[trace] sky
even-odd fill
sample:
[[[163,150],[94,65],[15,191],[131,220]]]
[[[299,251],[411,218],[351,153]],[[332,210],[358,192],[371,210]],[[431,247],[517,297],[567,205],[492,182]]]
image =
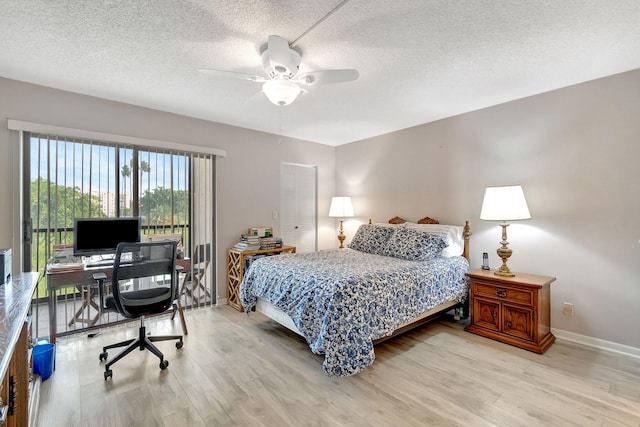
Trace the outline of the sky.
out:
[[[115,169],[117,149],[121,152],[121,165],[131,165],[133,153],[133,148],[118,148],[111,146],[69,141],[60,141],[53,139],[31,137],[31,180],[52,176],[51,181],[66,187],[78,187],[82,193],[95,192],[116,192],[116,173]],[[186,190],[189,174],[187,156],[173,155],[140,150],[139,155],[139,162],[146,161],[150,168],[150,172],[142,174],[140,186],[142,193],[159,187],[171,188],[171,167],[173,163],[173,189],[178,190]],[[124,179],[120,175],[120,186],[125,185],[124,193],[131,194],[131,176]],[[119,174],[123,166],[118,166]]]

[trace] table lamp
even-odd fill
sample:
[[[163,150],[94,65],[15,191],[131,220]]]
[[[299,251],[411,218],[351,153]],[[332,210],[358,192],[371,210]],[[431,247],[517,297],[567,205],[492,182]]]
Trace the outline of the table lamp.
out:
[[[345,236],[343,232],[343,218],[349,217],[353,217],[354,213],[351,198],[342,196],[337,196],[332,198],[331,204],[330,206],[329,217],[335,217],[340,218],[340,224],[338,238],[340,242],[339,248],[344,248],[343,243],[345,239]]]
[[[512,254],[512,250],[508,248],[507,233],[508,221],[529,219],[531,218],[525,197],[521,186],[486,187],[483,202],[481,210],[480,219],[485,220],[497,220],[501,221],[502,233],[501,247],[497,249],[497,254],[502,260],[502,266],[495,273],[496,275],[512,277],[516,274],[511,272],[507,264],[507,260]]]

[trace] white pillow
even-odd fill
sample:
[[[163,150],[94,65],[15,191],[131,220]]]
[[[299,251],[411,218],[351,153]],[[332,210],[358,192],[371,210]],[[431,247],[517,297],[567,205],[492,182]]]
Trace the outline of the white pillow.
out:
[[[406,222],[401,224],[383,223],[373,223],[373,225],[385,227],[394,228],[405,228],[407,227],[407,223]]]
[[[442,237],[448,245],[442,252],[441,256],[446,257],[461,256],[463,252],[464,248],[463,227],[461,226],[446,225],[440,224],[425,224],[407,223],[407,227],[419,230]]]

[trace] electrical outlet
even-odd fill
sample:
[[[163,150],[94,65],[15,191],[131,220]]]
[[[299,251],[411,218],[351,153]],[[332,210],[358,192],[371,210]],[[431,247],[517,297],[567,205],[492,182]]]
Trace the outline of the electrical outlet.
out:
[[[565,316],[572,317],[574,316],[574,307],[572,303],[565,302],[563,308],[562,314]]]
[[[272,213],[272,218],[273,220],[277,220],[278,218],[278,212],[277,210],[273,210]]]

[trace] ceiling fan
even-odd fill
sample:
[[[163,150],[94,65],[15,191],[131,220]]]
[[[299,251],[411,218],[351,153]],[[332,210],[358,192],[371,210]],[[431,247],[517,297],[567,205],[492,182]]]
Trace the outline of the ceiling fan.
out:
[[[287,40],[277,35],[269,35],[267,47],[262,54],[262,62],[267,77],[229,71],[210,69],[199,69],[201,73],[227,78],[243,79],[263,84],[262,89],[266,96],[272,103],[282,106],[291,104],[298,96],[302,90],[301,86],[311,86],[352,81],[358,79],[360,73],[354,69],[320,70],[297,75],[301,61],[301,57],[295,50],[291,49]]]

